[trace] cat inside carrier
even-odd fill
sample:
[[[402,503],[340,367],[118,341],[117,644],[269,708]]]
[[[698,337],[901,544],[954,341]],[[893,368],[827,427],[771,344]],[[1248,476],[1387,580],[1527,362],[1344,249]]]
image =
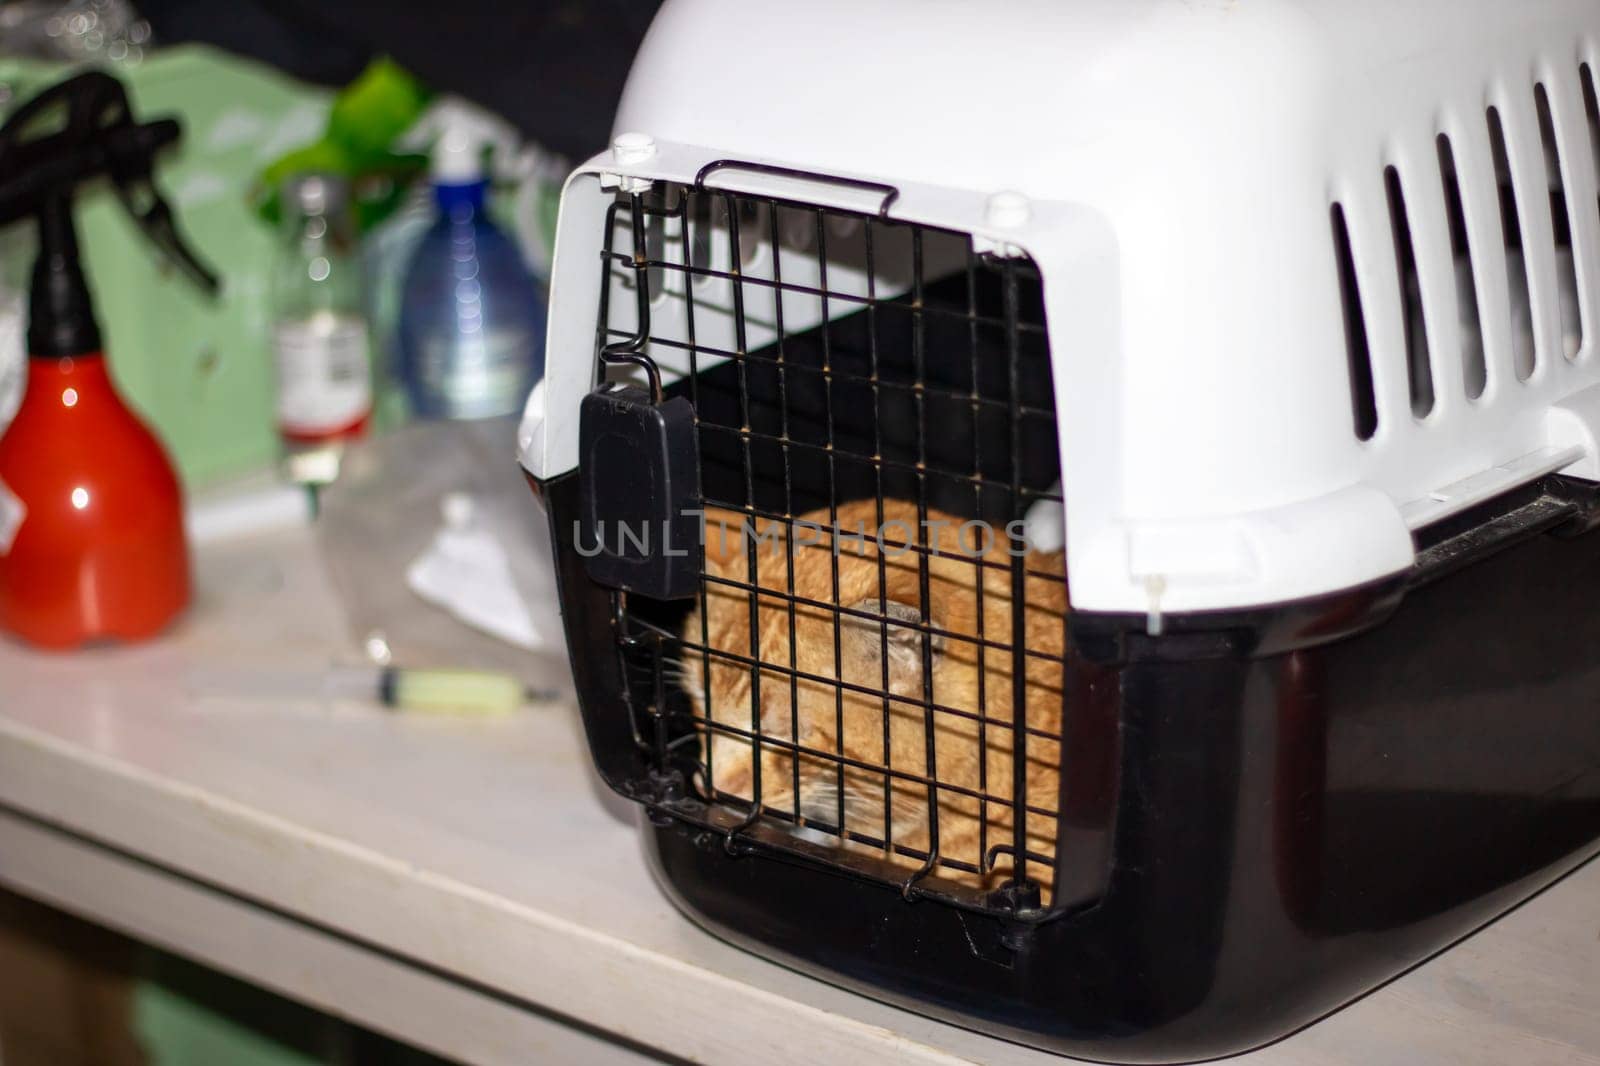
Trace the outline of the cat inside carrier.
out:
[[[908,0],[824,1],[802,16],[776,1],[667,3],[634,65],[612,149],[576,170],[562,196],[547,369],[521,429],[522,461],[552,521],[568,641],[593,760],[609,786],[638,803],[658,882],[688,916],[736,944],[870,995],[1034,1046],[1118,1062],[1184,1061],[1241,1051],[1311,1022],[1469,932],[1600,850],[1600,587],[1600,360],[1592,337],[1600,303],[1600,119],[1594,75],[1600,19],[1582,3],[1484,4],[1472,30],[1420,62],[1405,46],[1461,7],[1289,0],[1249,7],[1138,2],[1104,10],[1028,0],[931,8]],[[991,30],[996,11],[1032,27],[1000,78],[951,65]],[[738,44],[763,28],[785,40],[783,59]]]

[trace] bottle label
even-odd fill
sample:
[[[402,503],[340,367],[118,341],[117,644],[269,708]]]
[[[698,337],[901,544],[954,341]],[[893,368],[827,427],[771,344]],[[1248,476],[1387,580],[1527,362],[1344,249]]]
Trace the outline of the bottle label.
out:
[[[4,481],[0,479],[0,556],[8,555],[12,547],[26,515],[26,505],[15,494]]]
[[[278,379],[277,419],[282,430],[302,435],[331,434],[349,426],[371,413],[372,401],[368,329],[363,318],[350,313],[318,312],[307,317],[280,321],[273,330]]]

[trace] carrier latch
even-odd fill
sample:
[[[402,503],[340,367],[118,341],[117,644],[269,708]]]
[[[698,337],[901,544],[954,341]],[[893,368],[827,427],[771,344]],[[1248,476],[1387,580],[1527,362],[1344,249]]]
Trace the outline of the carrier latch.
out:
[[[583,398],[580,413],[580,484],[582,529],[575,531],[578,552],[585,557],[588,575],[597,583],[657,599],[680,599],[695,596],[704,564],[700,534],[700,488],[692,404],[682,396],[654,403],[651,393],[632,385],[609,383]]]

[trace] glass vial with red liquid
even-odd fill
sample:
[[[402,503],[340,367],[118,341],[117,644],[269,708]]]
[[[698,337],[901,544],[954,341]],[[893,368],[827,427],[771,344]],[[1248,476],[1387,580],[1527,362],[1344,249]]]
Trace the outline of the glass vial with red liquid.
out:
[[[356,239],[348,207],[348,184],[339,176],[307,173],[288,180],[282,190],[284,239],[273,276],[271,339],[277,378],[276,419],[284,449],[285,471],[292,480],[314,486],[335,480],[345,444],[365,434],[372,416],[374,391],[370,333],[362,299],[362,279]]]

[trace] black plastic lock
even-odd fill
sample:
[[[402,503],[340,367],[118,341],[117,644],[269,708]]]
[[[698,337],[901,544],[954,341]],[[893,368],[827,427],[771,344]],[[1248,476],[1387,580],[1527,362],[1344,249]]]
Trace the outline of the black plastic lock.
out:
[[[577,532],[577,549],[585,558],[588,575],[600,584],[663,600],[694,597],[703,568],[699,476],[692,404],[682,396],[654,404],[645,389],[612,383],[584,397],[580,412],[580,476],[582,529]]]

